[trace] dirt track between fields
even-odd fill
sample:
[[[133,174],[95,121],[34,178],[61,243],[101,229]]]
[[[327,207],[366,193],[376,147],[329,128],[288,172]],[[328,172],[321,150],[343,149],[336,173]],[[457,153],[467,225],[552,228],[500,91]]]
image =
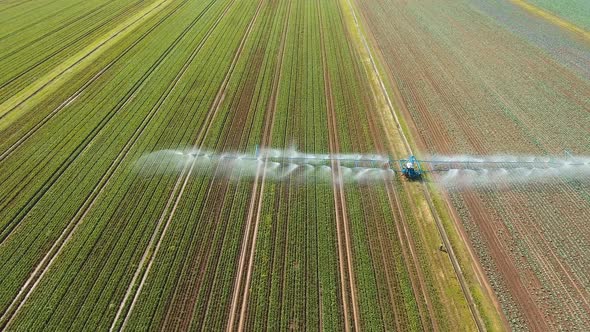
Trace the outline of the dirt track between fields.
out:
[[[352,250],[350,242],[349,225],[347,214],[346,201],[343,188],[343,181],[340,169],[340,163],[336,160],[331,160],[332,176],[332,182],[334,199],[339,263],[342,298],[345,323],[344,321],[345,330],[350,332],[349,305],[352,307],[354,330],[360,331],[360,321],[357,297],[357,292],[354,276],[354,270],[352,262]],[[329,134],[328,133],[330,154],[338,154],[340,150],[338,136],[336,116],[333,101],[332,90],[328,68],[325,44],[325,39],[323,31],[323,16],[318,8],[320,20],[320,42],[322,45],[322,63],[324,78],[324,87],[326,99],[326,106]],[[349,291],[350,293],[350,305],[348,302]]]

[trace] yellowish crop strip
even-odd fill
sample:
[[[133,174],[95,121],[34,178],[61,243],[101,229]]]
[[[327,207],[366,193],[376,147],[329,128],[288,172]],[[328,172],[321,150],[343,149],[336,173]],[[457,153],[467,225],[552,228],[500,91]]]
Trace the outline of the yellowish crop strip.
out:
[[[147,6],[115,27],[107,33],[94,41],[79,52],[68,58],[45,75],[41,77],[0,105],[0,117],[9,112],[0,122],[0,130],[6,127],[21,115],[28,109],[32,109],[36,105],[48,94],[56,90],[76,74],[87,67],[95,61],[99,56],[126,36],[136,28],[155,15],[174,0],[158,0]]]
[[[543,9],[529,3],[523,0],[510,0],[514,3],[526,10],[549,21],[554,24],[570,31],[578,34],[590,42],[590,32],[587,31],[547,11]]]

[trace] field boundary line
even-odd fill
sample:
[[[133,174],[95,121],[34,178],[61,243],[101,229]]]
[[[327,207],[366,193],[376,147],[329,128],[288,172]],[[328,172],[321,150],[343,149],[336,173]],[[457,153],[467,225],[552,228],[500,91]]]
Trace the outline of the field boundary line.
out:
[[[439,331],[438,323],[435,319],[435,314],[424,280],[419,261],[414,250],[415,244],[408,230],[408,224],[404,214],[401,199],[390,180],[384,174],[384,182],[387,195],[387,199],[392,212],[397,236],[408,273],[411,286],[416,303],[422,327],[427,328],[423,325],[431,322],[433,331]],[[379,151],[386,154],[386,148],[382,146],[381,141],[373,136],[373,140],[377,142]],[[374,86],[372,86],[371,91],[374,99],[377,103],[379,98]],[[419,299],[424,300],[424,305]]]
[[[109,330],[114,331],[128,299],[135,285],[137,279],[149,254],[150,258],[133,298],[123,320],[120,330],[124,329],[133,310],[150,271],[154,260],[159,250],[160,246],[177,208],[194,167],[196,158],[190,164],[190,168],[187,175],[185,176],[187,164],[184,168],[176,183],[173,191],[161,216],[150,241],[144,252],[142,259],[139,265],[120,305],[116,316]],[[242,51],[258,15],[262,2],[261,0],[258,5],[256,12],[247,29],[235,53],[229,68],[212,105],[207,114],[208,116],[205,120],[207,124],[202,127],[196,137],[193,146],[204,139],[207,135],[215,117],[224,99],[229,80],[234,70],[239,57]],[[167,214],[170,206],[176,196],[176,199],[161,233],[160,232],[161,223]],[[231,6],[236,1],[232,1],[218,19],[215,26],[223,19]],[[150,249],[155,245],[153,241],[158,233],[160,233],[156,246],[154,250]],[[177,197],[176,192],[181,182],[183,182],[182,187]],[[199,145],[197,154],[202,149]]]
[[[466,244],[465,247],[466,255],[468,255],[471,260],[476,280],[481,286],[483,291],[487,293],[487,296],[491,298],[495,296],[494,290],[490,284],[486,279],[487,277],[479,260],[471,245],[469,245],[469,237],[464,227],[459,223],[454,223],[455,228],[459,238]],[[456,210],[452,207],[450,198],[447,192],[442,192],[441,195],[444,202],[453,220],[460,220],[460,218],[457,214]],[[491,301],[491,305],[499,312],[502,313],[502,308],[499,301]],[[508,323],[504,318],[502,321],[503,327],[507,330],[509,326]]]
[[[172,3],[172,0],[160,0],[140,11],[111,30],[106,34],[60,64],[51,71],[28,86],[0,105],[0,121],[0,130],[6,127],[16,118],[14,117],[7,121],[6,117],[18,108],[27,103],[29,108],[35,106],[41,99],[36,98],[42,90],[54,90],[63,84],[72,76],[81,70],[92,64],[97,57],[115,44],[144,22],[158,13]]]

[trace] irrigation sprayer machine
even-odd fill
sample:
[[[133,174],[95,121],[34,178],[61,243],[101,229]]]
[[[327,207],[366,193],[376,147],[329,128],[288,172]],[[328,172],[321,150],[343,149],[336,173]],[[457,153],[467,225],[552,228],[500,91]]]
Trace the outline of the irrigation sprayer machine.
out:
[[[417,159],[413,154],[404,159],[395,159],[390,156],[359,154],[312,154],[300,152],[293,150],[283,150],[262,148],[257,145],[254,154],[213,154],[200,151],[186,153],[194,158],[215,158],[220,161],[229,162],[233,160],[273,163],[279,165],[290,165],[296,168],[300,166],[315,166],[328,167],[336,165],[353,169],[379,169],[399,174],[410,180],[420,180],[425,173],[434,172],[447,172],[453,170],[464,170],[481,171],[514,169],[545,170],[550,169],[560,171],[566,167],[582,166],[586,169],[590,167],[590,161],[583,159],[575,159],[567,149],[563,158],[536,157],[478,156],[465,156],[443,157],[428,159]]]

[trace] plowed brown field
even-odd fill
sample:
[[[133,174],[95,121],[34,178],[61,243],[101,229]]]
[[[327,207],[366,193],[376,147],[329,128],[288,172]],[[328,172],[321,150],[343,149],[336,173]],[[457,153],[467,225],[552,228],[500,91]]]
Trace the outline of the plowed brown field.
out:
[[[590,153],[590,79],[581,68],[590,62],[590,41],[507,2],[453,1],[357,1],[374,48],[384,66],[407,124],[422,154],[510,154],[559,155],[567,148],[582,156]],[[551,329],[582,330],[590,324],[590,281],[589,276],[590,258],[586,254],[590,241],[590,182],[586,179],[557,178],[546,184],[501,182],[468,188],[452,187],[445,189],[460,225],[464,228],[512,327],[517,329],[546,330]],[[540,40],[530,31],[548,31],[548,38]]]

